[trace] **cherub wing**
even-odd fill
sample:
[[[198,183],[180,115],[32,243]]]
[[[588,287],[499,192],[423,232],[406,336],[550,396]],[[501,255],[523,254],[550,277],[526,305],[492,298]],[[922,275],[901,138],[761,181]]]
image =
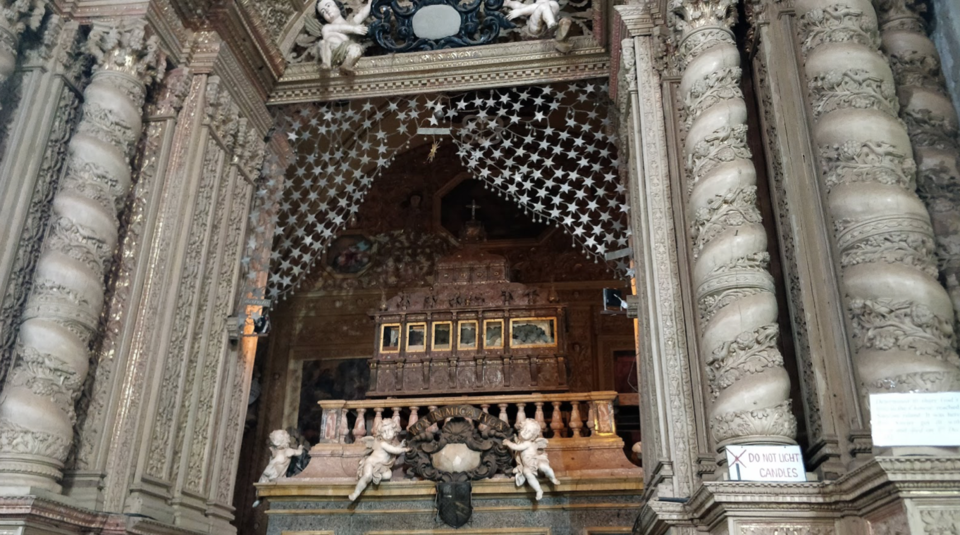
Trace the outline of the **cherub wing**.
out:
[[[547,439],[541,437],[536,439],[536,444],[539,450],[540,449],[544,449],[547,447],[548,443]]]
[[[322,37],[322,28],[323,24],[314,16],[307,16],[304,22],[304,30],[311,35],[315,37]]]
[[[368,452],[373,450],[376,440],[374,437],[367,436],[360,439],[364,444],[367,451]]]

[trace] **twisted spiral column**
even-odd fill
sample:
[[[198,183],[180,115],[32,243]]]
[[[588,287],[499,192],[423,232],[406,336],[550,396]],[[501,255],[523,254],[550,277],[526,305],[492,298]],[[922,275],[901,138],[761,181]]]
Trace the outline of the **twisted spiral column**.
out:
[[[130,161],[141,133],[141,118],[146,80],[159,59],[155,39],[145,39],[143,23],[94,25],[88,47],[98,63],[84,94],[81,119],[69,144],[64,177],[54,198],[50,222],[20,325],[12,368],[0,399],[0,485],[34,487],[60,492],[59,479],[73,439],[74,407],[88,371],[89,345],[104,305],[104,278],[118,241],[118,211],[123,205],[131,184]]]
[[[822,186],[833,221],[835,243],[840,255],[842,282],[862,396],[873,392],[940,391],[960,388],[960,371],[954,345],[954,310],[948,294],[938,281],[933,230],[928,212],[915,190],[915,166],[909,135],[898,117],[893,73],[881,53],[876,14],[869,0],[796,0],[796,13],[813,120],[813,136],[819,155]]]
[[[671,4],[682,72],[679,91],[683,104],[686,137],[684,150],[689,187],[688,212],[691,216],[693,279],[700,314],[702,351],[706,356],[707,374],[712,400],[710,411],[712,434],[720,447],[736,443],[794,443],[796,422],[791,410],[790,381],[778,348],[778,308],[774,292],[774,281],[768,270],[769,257],[765,230],[757,206],[755,169],[747,144],[746,105],[739,87],[741,77],[740,56],[730,28],[735,18],[735,0],[673,0]]]
[[[920,0],[877,0],[875,4],[880,18],[881,44],[892,68],[900,105],[900,117],[905,123],[913,145],[913,152],[917,165],[917,189],[930,214],[937,243],[937,256],[941,277],[952,299],[955,315],[960,315],[960,169],[960,146],[958,142],[958,117],[949,95],[941,67],[939,55],[932,40],[927,35],[924,21],[920,14],[927,6]]]

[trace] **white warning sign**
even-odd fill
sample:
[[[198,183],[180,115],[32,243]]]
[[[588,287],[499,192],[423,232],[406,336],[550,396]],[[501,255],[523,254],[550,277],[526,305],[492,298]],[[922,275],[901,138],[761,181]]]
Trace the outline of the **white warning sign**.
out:
[[[726,448],[729,478],[735,481],[776,481],[780,482],[797,481],[806,481],[806,475],[800,448],[799,446],[741,446],[733,445]]]

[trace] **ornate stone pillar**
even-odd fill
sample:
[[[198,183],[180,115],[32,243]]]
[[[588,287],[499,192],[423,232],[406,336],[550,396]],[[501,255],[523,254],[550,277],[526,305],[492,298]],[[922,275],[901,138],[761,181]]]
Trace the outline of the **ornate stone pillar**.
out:
[[[104,276],[117,244],[119,207],[123,206],[131,181],[130,161],[141,132],[141,117],[146,83],[161,60],[155,39],[145,37],[143,21],[95,24],[90,35],[87,50],[97,59],[92,79],[85,90],[81,121],[69,144],[65,174],[53,201],[53,211],[25,308],[14,355],[14,363],[0,399],[0,478],[5,486],[37,487],[59,492],[63,466],[73,438],[75,404],[88,371],[89,343],[96,330],[104,303]]]
[[[711,431],[718,446],[736,443],[793,443],[797,425],[791,410],[790,381],[778,348],[778,308],[774,290],[774,281],[767,268],[769,260],[766,232],[756,203],[756,173],[747,144],[746,105],[739,87],[741,77],[740,56],[730,28],[736,17],[735,0],[671,0],[672,18],[682,72],[679,93],[682,98],[686,136],[683,154],[686,163],[693,270],[693,284],[699,310],[701,351],[705,358],[711,401],[709,409]]]
[[[932,225],[927,210],[915,192],[915,167],[908,135],[898,117],[893,75],[884,57],[880,54],[876,15],[869,0],[796,0],[796,15],[810,102],[814,141],[819,156],[821,187],[833,225],[833,240],[840,257],[841,279],[861,393],[907,391],[942,391],[960,388],[960,371],[954,346],[953,307],[950,298],[937,279]]]
[[[38,28],[45,13],[44,0],[0,0],[0,85],[4,84],[16,69],[20,36],[28,28],[34,30]]]
[[[900,117],[904,122],[913,145],[913,152],[917,165],[917,191],[929,210],[937,243],[937,255],[941,277],[952,299],[955,314],[960,314],[960,172],[958,166],[960,151],[958,144],[958,117],[947,91],[936,46],[927,35],[920,13],[927,8],[923,0],[877,0],[875,4],[880,18],[882,50],[887,54],[893,72],[900,103]]]

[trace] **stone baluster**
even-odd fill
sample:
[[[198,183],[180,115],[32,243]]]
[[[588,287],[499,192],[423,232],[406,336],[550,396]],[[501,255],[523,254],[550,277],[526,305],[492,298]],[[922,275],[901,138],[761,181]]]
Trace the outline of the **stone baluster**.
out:
[[[934,252],[934,234],[929,214],[915,191],[915,164],[908,134],[899,118],[892,70],[880,52],[876,14],[869,0],[796,0],[796,10],[803,63],[809,91],[814,140],[818,150],[822,185],[834,226],[834,239],[841,258],[842,283],[861,393],[902,391],[934,392],[960,388],[960,372],[954,345],[954,311],[950,297],[938,281]]]
[[[960,169],[960,146],[958,142],[958,118],[946,86],[939,55],[932,40],[928,37],[921,13],[927,6],[920,0],[879,0],[875,3],[880,18],[882,50],[887,54],[893,73],[900,102],[900,117],[905,123],[913,145],[913,152],[917,165],[917,189],[930,214],[937,245],[937,255],[941,279],[945,284],[952,301],[956,318],[960,318]]]
[[[519,427],[527,418],[525,411],[526,403],[517,403],[517,415],[515,423],[515,426]]]
[[[564,433],[564,425],[562,413],[559,401],[552,401],[552,413],[550,427],[554,434],[553,435],[554,438],[561,438]]]
[[[14,365],[7,379],[0,404],[0,485],[30,486],[59,492],[62,470],[72,442],[76,402],[88,373],[89,347],[104,306],[104,279],[118,242],[119,212],[131,185],[130,162],[141,134],[141,119],[146,87],[162,61],[155,38],[145,38],[143,21],[127,23],[95,22],[87,48],[97,59],[89,86],[85,87],[81,119],[69,144],[67,160],[60,188],[53,199],[51,218],[20,325]]]
[[[365,416],[366,410],[365,408],[358,408],[357,411],[357,416],[353,431],[354,440],[358,440],[366,436]]]
[[[0,85],[3,85],[16,69],[20,36],[27,29],[35,30],[39,27],[45,12],[45,0],[0,0]]]
[[[383,407],[374,407],[375,415],[372,426],[371,431],[371,435],[375,436],[378,431],[381,424],[383,420]]]
[[[408,429],[416,424],[419,418],[418,412],[420,408],[417,406],[412,406],[408,409],[410,410],[410,415],[408,419],[408,423],[407,428]]]
[[[337,443],[345,443],[350,433],[350,428],[348,422],[348,409],[345,407],[339,410],[339,424],[337,428]]]
[[[587,426],[590,430],[590,436],[596,435],[597,431],[597,401],[591,401],[587,403]]]
[[[571,403],[571,411],[569,419],[569,426],[572,438],[576,438],[581,436],[581,430],[584,426],[580,412],[580,402],[574,399]]]
[[[679,88],[686,131],[684,154],[686,162],[694,290],[698,304],[701,329],[700,348],[706,362],[711,401],[709,405],[710,429],[718,446],[736,443],[793,443],[796,431],[789,395],[791,384],[778,348],[778,311],[773,279],[768,270],[769,259],[766,234],[757,205],[755,168],[747,144],[747,108],[739,87],[741,78],[740,55],[730,28],[736,17],[735,0],[673,0],[671,4],[682,76]],[[601,406],[599,431],[606,434]]]
[[[397,406],[398,407],[391,407],[392,414],[391,417],[398,429],[403,429],[401,425],[401,408]]]
[[[540,426],[542,430],[546,430],[547,426],[543,409],[544,402],[535,402],[535,408],[536,406],[535,415],[535,419]]]
[[[509,424],[507,409],[509,404],[505,403],[498,404],[499,411],[498,416],[500,420]]]

